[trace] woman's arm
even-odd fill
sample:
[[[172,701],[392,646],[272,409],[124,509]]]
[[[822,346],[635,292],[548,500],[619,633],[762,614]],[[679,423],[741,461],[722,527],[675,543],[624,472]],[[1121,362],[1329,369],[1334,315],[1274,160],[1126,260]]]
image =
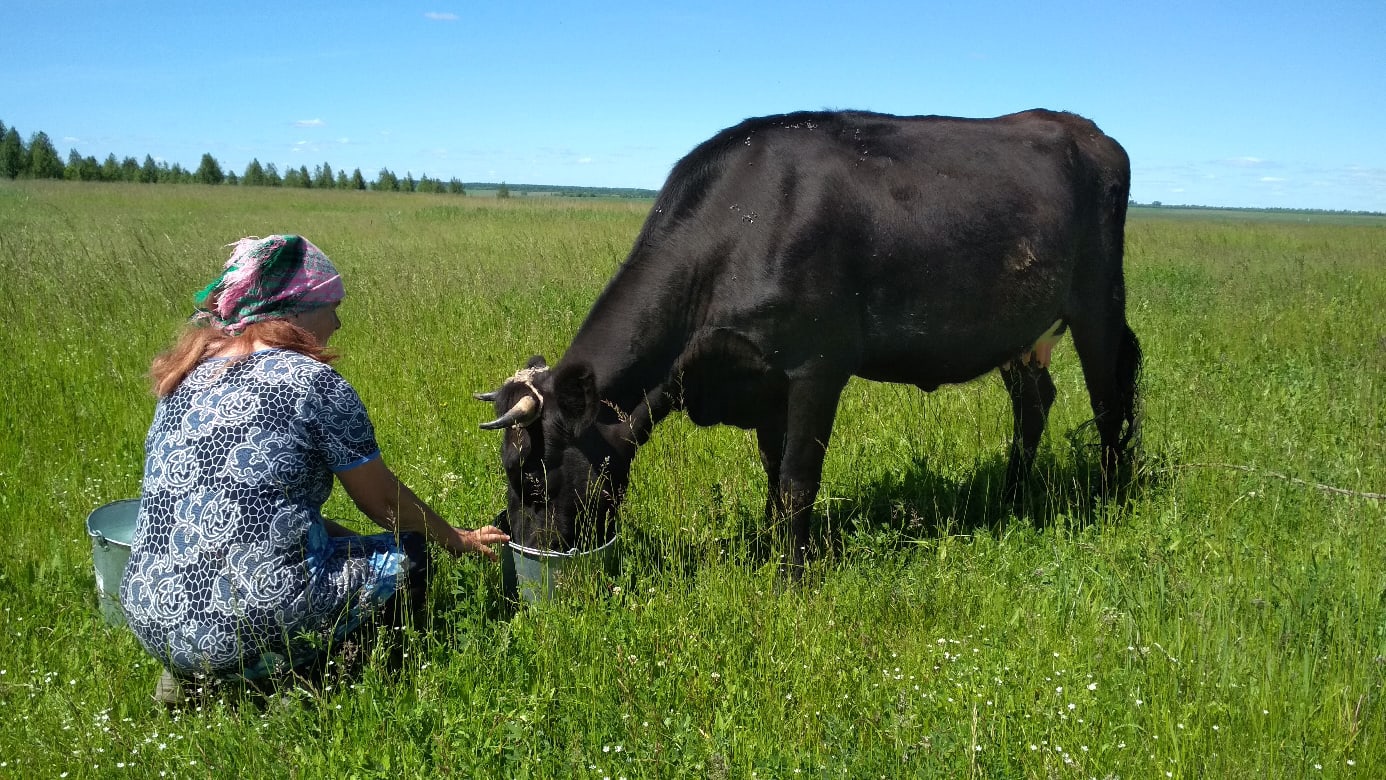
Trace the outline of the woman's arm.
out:
[[[455,528],[442,518],[396,477],[380,457],[359,466],[337,473],[337,477],[358,508],[374,522],[390,531],[420,532],[455,555],[471,552],[496,560],[498,555],[489,546],[509,541],[509,537],[491,524],[473,531]]]

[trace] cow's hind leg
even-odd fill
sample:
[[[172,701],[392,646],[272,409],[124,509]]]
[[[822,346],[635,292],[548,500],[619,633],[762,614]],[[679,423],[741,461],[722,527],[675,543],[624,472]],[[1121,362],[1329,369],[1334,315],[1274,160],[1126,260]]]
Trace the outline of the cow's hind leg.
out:
[[[1014,421],[1014,431],[1006,477],[1005,494],[1007,500],[1015,500],[1019,495],[1020,489],[1030,472],[1042,434],[1046,425],[1048,413],[1055,399],[1056,391],[1048,370],[1042,361],[1023,358],[1011,361],[999,370],[1011,399]]]
[[[1121,465],[1129,462],[1138,441],[1140,424],[1139,391],[1138,387],[1142,358],[1139,342],[1119,311],[1099,323],[1072,323],[1074,345],[1080,358],[1102,448],[1101,465],[1105,488],[1115,479]]]

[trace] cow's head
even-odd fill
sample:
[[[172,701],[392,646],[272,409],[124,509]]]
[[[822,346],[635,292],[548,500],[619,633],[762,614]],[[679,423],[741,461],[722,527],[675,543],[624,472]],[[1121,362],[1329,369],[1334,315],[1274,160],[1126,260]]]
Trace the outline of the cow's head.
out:
[[[503,430],[502,462],[507,478],[507,517],[511,536],[518,544],[536,549],[561,551],[593,549],[610,539],[615,530],[615,514],[624,495],[635,447],[628,423],[598,399],[593,373],[586,364],[562,365],[550,371],[542,357],[535,357],[496,391],[474,396],[494,403],[498,417],[479,426],[486,430]]]

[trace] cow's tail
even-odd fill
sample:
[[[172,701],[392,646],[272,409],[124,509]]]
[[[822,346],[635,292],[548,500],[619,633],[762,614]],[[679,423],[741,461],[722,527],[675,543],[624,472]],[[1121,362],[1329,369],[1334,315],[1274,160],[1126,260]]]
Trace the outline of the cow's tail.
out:
[[[1108,261],[1115,265],[1115,298],[1120,309],[1116,319],[1122,324],[1115,359],[1117,400],[1120,417],[1120,432],[1117,442],[1119,459],[1130,461],[1139,448],[1142,417],[1140,390],[1142,352],[1139,341],[1125,318],[1126,298],[1123,266],[1125,229],[1130,183],[1130,169],[1129,158],[1119,144],[1107,138],[1109,146],[1106,151],[1110,158],[1103,208],[1106,218],[1104,229]]]

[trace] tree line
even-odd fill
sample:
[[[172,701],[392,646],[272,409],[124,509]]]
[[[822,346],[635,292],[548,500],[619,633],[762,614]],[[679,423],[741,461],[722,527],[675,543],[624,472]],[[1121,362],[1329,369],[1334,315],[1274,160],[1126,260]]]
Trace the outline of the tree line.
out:
[[[0,178],[49,179],[142,183],[196,183],[201,184],[411,192],[466,194],[464,184],[455,177],[446,182],[425,175],[415,179],[410,172],[402,178],[383,167],[372,182],[367,182],[358,167],[348,174],[345,169],[335,170],[326,162],[309,171],[308,166],[286,167],[282,175],[274,163],[264,164],[253,158],[241,174],[227,170],[209,153],[203,154],[198,167],[192,170],[145,155],[143,162],[129,156],[119,159],[112,153],[100,162],[93,156],[82,156],[75,148],[71,149],[65,163],[48,135],[41,131],[33,133],[26,144],[17,129],[0,121]]]

